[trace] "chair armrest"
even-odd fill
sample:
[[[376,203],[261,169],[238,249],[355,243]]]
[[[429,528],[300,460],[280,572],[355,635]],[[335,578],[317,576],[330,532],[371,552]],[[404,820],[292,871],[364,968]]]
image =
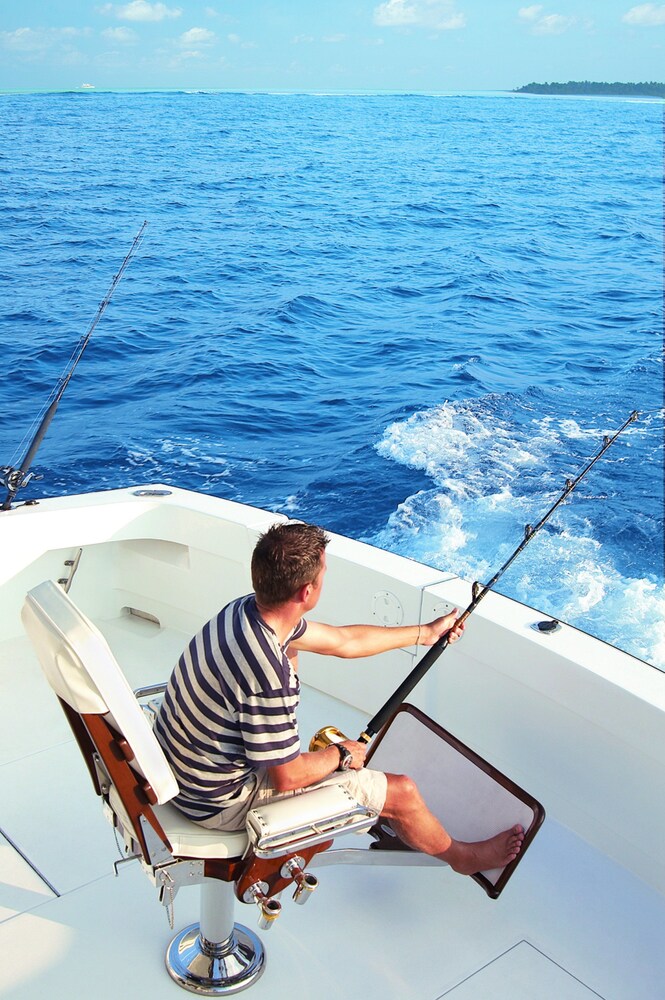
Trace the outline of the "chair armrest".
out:
[[[134,694],[137,700],[147,697],[150,697],[164,693],[167,686],[167,682],[164,682],[151,685],[142,686],[134,690]]]
[[[293,796],[265,803],[250,810],[247,817],[247,833],[256,856],[265,859],[275,858],[287,852],[319,844],[344,833],[366,831],[377,821],[377,813],[359,804],[346,789],[338,785],[330,784]]]

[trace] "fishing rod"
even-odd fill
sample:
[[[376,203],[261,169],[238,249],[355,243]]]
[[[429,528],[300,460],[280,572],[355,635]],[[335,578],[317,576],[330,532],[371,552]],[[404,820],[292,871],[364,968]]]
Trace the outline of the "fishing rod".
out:
[[[563,492],[535,526],[526,525],[522,541],[487,584],[472,583],[472,601],[457,619],[453,628],[465,622],[487,594],[493,589],[500,578],[559,507],[570,495],[580,482],[626,428],[639,417],[638,411],[634,411],[612,436],[605,436],[601,447],[574,479],[567,479]],[[368,743],[392,717],[397,709],[449,645],[448,632],[436,641],[377,713],[372,718],[358,738],[359,742]],[[329,745],[347,739],[335,726],[326,726],[319,730],[311,740],[309,750],[322,749]]]
[[[142,225],[99,307],[96,314],[74,353],[71,367],[60,379],[56,387],[53,400],[47,409],[21,462],[18,467],[8,466],[0,469],[0,485],[7,487],[7,495],[0,511],[9,510],[19,490],[25,487],[33,477],[30,467],[54,416],[60,401],[88,344],[92,334],[109,304],[114,293],[130,261],[138,248],[148,223],[146,219]]]

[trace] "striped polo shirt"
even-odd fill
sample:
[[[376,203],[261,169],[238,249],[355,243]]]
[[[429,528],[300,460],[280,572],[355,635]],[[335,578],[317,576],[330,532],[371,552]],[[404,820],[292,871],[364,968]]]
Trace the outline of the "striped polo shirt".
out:
[[[174,772],[180,791],[172,802],[192,820],[206,820],[218,814],[225,804],[241,804],[250,794],[254,786],[253,776],[259,768],[285,763],[299,756],[300,746],[296,717],[300,691],[299,681],[285,652],[289,642],[303,635],[308,625],[302,619],[281,647],[275,632],[263,621],[252,594],[231,602],[195,635],[180,658],[172,674],[155,725],[155,733]]]

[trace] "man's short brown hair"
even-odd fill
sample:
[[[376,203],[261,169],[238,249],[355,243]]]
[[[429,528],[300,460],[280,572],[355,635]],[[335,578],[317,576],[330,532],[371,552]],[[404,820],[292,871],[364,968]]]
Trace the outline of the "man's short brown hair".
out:
[[[303,586],[314,581],[320,572],[324,551],[330,539],[319,526],[295,522],[274,525],[266,532],[260,536],[253,553],[251,564],[252,583],[259,604],[269,607],[285,603]]]

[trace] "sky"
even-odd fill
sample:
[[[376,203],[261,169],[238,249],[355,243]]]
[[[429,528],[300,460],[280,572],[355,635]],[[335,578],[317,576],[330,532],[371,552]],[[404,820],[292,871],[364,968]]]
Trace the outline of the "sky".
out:
[[[208,3],[191,0],[109,2],[90,0],[0,0],[0,90],[65,90],[90,85],[98,89],[189,88],[248,90],[387,90],[410,91],[510,90],[530,82],[581,80],[641,82],[665,80],[665,3],[631,4],[630,0],[547,0],[543,3],[495,0],[214,0]]]

